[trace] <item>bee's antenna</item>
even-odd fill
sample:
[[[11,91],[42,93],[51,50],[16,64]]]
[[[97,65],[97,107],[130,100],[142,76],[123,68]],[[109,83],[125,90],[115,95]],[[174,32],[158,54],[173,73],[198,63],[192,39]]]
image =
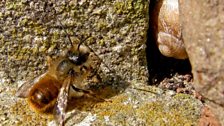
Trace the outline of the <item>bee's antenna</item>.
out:
[[[58,20],[61,26],[60,26],[64,31],[65,32],[68,39],[71,45],[72,47],[73,45],[72,41],[70,37],[70,36],[67,31],[64,27],[60,20]]]
[[[89,48],[91,52],[93,52],[94,55],[98,57],[97,58],[101,61],[101,64],[102,62],[104,66],[111,72],[113,71],[103,62],[103,60],[97,55],[99,54],[96,54],[94,50],[89,46],[85,44],[83,44]],[[82,40],[81,41],[78,46],[78,48],[77,46],[78,52],[81,45],[82,44],[89,38],[90,38],[91,34],[89,35],[84,39]]]
[[[70,36],[64,27],[64,26],[59,19],[57,19],[61,26],[60,26],[64,31],[66,34],[66,35],[68,38],[71,45],[72,46],[74,46],[70,37]],[[110,72],[112,71],[103,61],[94,51],[94,50],[87,45],[84,46],[87,46],[90,50],[90,51],[94,53],[94,56],[95,54],[98,58]],[[79,43],[77,49],[79,53],[81,51],[79,50],[82,43],[83,44],[91,35],[91,34],[84,39],[82,39],[84,40],[78,39],[82,41]],[[53,6],[53,8],[56,14],[56,12],[57,12],[55,8]]]
[[[69,41],[72,47],[73,45],[72,41],[70,37],[70,36],[62,23],[59,19],[58,17],[57,19],[60,24],[60,26],[66,34],[66,36],[67,36]],[[55,15],[57,11],[54,6],[53,8],[55,12]],[[56,3],[55,5],[57,6]],[[56,2],[56,1],[55,0],[55,2]]]
[[[79,52],[79,49],[82,43],[83,43],[89,38],[90,38],[91,35],[90,35],[85,38],[86,39],[81,40],[79,44],[78,45],[77,49]],[[89,47],[88,46],[88,48],[89,48]]]
[[[103,62],[103,60],[97,55],[99,54],[96,54],[94,50],[90,47],[88,45],[84,45],[87,46],[89,48],[91,52],[93,52],[94,55],[98,57],[97,58],[102,62],[100,63],[103,63],[104,66],[111,72],[113,71],[107,66],[108,65],[104,63],[106,62]]]

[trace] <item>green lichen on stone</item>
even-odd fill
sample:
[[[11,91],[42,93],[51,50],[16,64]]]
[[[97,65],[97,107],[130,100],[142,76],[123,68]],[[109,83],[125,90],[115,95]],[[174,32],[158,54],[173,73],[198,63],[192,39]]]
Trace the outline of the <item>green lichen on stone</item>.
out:
[[[198,101],[190,96],[185,94],[177,94],[179,95],[173,97],[174,99],[170,101],[159,101],[155,102],[147,103],[141,106],[137,111],[137,115],[144,119],[147,118],[146,123],[148,125],[168,125],[173,126],[180,125],[186,125],[188,126],[197,125],[197,121],[200,115],[200,104],[197,103]]]
[[[200,116],[200,112],[202,105],[200,101],[186,94],[178,94],[172,97],[168,96],[161,96],[155,100],[149,100],[154,98],[153,94],[139,91],[135,92],[129,90],[124,93],[114,97],[108,102],[97,103],[92,110],[92,113],[95,113],[97,116],[97,120],[94,124],[107,125],[111,124],[116,125],[140,125],[140,124],[152,126],[157,125],[161,125],[180,126],[184,125],[189,126],[197,125],[198,120]],[[151,90],[155,90],[157,92],[154,87],[147,87]],[[106,117],[108,118],[108,122],[104,122]],[[101,120],[100,123],[98,121]]]
[[[147,4],[148,1],[140,0],[133,1],[129,0],[131,1],[124,1],[126,2],[121,1],[123,2],[116,1],[114,5],[115,12],[118,14],[127,14],[128,18],[128,19],[132,20],[134,18],[139,18],[143,17],[143,19],[146,15],[148,11]]]

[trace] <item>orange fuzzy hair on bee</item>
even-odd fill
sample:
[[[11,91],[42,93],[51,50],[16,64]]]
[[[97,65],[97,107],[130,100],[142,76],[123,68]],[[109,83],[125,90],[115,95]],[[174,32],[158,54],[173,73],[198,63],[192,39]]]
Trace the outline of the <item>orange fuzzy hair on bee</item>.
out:
[[[28,103],[32,109],[33,110],[38,113],[45,114],[52,114],[54,107],[54,106],[56,102],[59,91],[61,87],[61,84],[48,74],[46,74],[42,79],[41,77],[35,85],[34,85],[30,91],[28,99],[27,98]]]

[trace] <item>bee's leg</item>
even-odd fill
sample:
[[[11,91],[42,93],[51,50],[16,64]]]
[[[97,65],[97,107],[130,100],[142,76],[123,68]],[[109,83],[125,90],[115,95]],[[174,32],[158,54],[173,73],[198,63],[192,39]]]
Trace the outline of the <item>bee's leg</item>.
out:
[[[88,81],[91,83],[101,83],[102,81],[102,79],[98,73],[98,70],[94,70],[91,74],[91,75],[88,76]]]
[[[98,100],[103,101],[107,101],[103,98],[98,96],[94,93],[92,91],[78,88],[73,85],[72,86],[73,90],[75,90],[77,92],[83,92],[84,94],[85,96],[85,94],[90,97],[93,97]]]
[[[56,103],[54,109],[54,113],[53,113],[55,118],[57,122],[60,126],[64,126],[65,124],[65,116],[68,103],[68,99],[70,87],[72,80],[72,79],[74,75],[73,76],[74,72],[73,74],[74,71],[70,71],[69,74],[69,76],[65,79],[61,88],[58,95]]]

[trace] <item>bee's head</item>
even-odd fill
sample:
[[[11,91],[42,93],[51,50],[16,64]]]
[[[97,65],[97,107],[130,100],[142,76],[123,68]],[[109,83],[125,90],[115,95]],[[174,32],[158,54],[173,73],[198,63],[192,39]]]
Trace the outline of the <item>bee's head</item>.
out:
[[[89,48],[83,45],[80,45],[80,44],[76,46],[72,45],[74,46],[67,52],[67,56],[70,61],[76,65],[79,65],[77,66],[84,64],[88,59],[90,52]]]
[[[66,50],[64,55],[53,60],[53,63],[56,65],[49,65],[54,71],[55,69],[57,73],[57,77],[62,77],[62,78],[67,76],[71,70],[72,71],[76,74],[81,74],[79,73],[83,71],[80,69],[84,66],[85,68],[89,70],[93,68],[91,67],[92,63],[92,59],[93,59],[90,53],[90,49],[87,47],[83,45],[81,45],[79,46],[74,44],[67,52]]]

